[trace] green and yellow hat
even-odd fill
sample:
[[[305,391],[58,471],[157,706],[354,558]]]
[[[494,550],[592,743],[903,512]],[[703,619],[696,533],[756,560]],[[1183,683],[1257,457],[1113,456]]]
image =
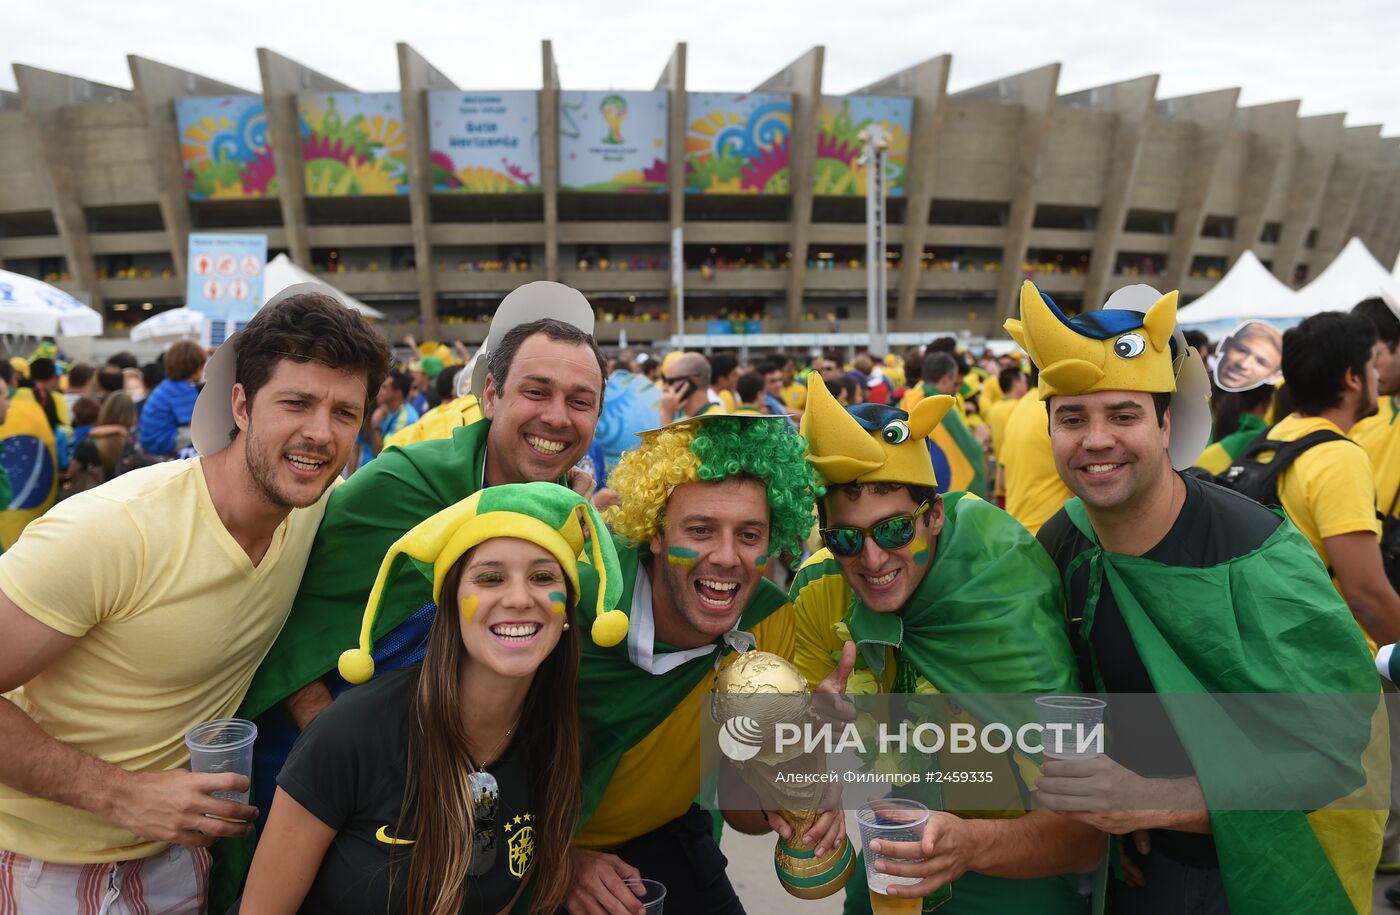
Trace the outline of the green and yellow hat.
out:
[[[936,477],[926,440],[956,402],[950,395],[940,395],[924,398],[909,412],[885,404],[869,403],[843,407],[822,383],[809,386],[807,408],[800,423],[800,433],[808,442],[808,459],[829,484],[890,482],[920,486],[937,487]]]
[[[456,561],[469,550],[485,541],[504,537],[530,541],[546,549],[560,564],[569,583],[569,603],[577,603],[580,593],[578,570],[579,557],[585,553],[600,579],[591,635],[595,643],[606,648],[616,644],[627,636],[628,616],[616,608],[623,587],[616,551],[600,516],[588,501],[571,490],[547,481],[495,486],[481,490],[420,523],[397,540],[382,561],[364,613],[358,646],[342,653],[337,666],[342,677],[351,683],[364,683],[373,677],[373,625],[387,588],[406,558],[433,582],[433,600],[441,605],[443,580]],[[554,612],[565,613],[565,606],[557,603]]]

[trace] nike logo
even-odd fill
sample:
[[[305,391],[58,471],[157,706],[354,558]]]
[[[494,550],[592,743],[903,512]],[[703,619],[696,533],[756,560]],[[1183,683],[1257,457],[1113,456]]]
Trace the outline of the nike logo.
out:
[[[382,843],[392,845],[403,845],[414,844],[415,840],[398,838],[388,835],[387,826],[380,826],[375,835],[376,840]]]

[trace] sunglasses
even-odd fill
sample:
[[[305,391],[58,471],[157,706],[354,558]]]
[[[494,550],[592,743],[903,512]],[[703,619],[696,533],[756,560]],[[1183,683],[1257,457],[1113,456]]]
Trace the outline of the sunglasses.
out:
[[[845,557],[855,556],[861,553],[867,536],[871,537],[879,547],[885,550],[896,550],[908,545],[915,535],[917,519],[929,510],[931,503],[926,501],[913,512],[884,519],[869,528],[851,527],[834,527],[821,529],[822,540],[834,555]]]

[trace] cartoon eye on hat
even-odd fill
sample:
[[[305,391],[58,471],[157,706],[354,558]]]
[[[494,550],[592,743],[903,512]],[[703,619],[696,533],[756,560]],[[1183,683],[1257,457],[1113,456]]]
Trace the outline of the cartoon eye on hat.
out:
[[[883,440],[892,445],[897,445],[907,441],[910,436],[910,431],[908,425],[903,420],[894,420],[883,427],[882,434]]]
[[[1129,333],[1118,338],[1114,345],[1114,353],[1118,356],[1125,359],[1131,359],[1143,353],[1146,345],[1144,339],[1139,334]]]

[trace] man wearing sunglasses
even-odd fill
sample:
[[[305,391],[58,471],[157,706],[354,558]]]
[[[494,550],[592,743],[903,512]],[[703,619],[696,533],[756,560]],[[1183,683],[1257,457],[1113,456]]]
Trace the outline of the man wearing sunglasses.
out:
[[[850,693],[1047,693],[1079,689],[1060,609],[1060,586],[1054,566],[1026,530],[999,509],[965,492],[940,496],[927,438],[954,403],[943,395],[924,398],[909,412],[876,403],[842,408],[822,385],[811,386],[802,425],[811,460],[829,489],[818,505],[824,547],[801,568],[790,592],[797,616],[796,664],[819,693],[839,687]],[[1104,841],[1093,829],[1044,811],[1029,811],[1032,802],[1016,760],[998,755],[983,765],[960,761],[957,765],[989,770],[1003,800],[995,818],[966,818],[937,810],[931,813],[920,844],[896,853],[888,872],[920,878],[900,896],[922,897],[951,882],[954,893],[939,915],[978,912],[1087,913],[1089,899],[1078,891],[1076,873],[1091,870],[1103,856]],[[846,912],[870,912],[864,869],[859,867],[847,888]]]

